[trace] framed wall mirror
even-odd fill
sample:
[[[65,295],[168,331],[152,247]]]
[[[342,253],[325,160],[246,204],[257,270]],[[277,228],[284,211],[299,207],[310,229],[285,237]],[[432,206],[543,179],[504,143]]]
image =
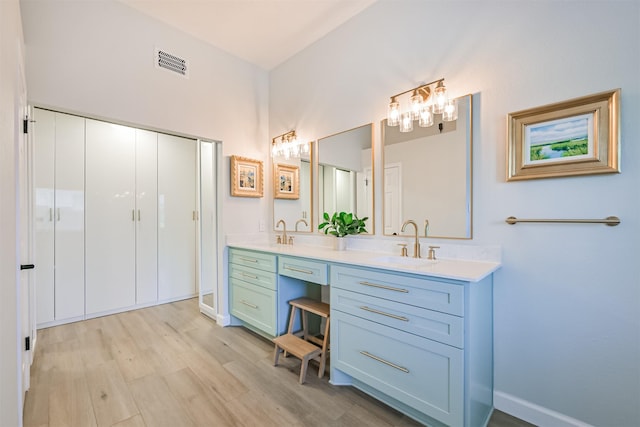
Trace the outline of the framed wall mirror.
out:
[[[277,157],[273,157],[273,183],[274,189],[273,210],[274,230],[276,230],[276,225],[280,220],[284,220],[288,231],[305,232],[309,233],[313,230],[312,207],[312,196],[313,175],[312,171],[314,143],[310,142],[309,153],[301,153],[299,157],[292,157],[288,159]],[[277,230],[282,232],[282,227]]]
[[[361,219],[367,217],[366,228],[369,234],[374,234],[374,221],[373,214],[374,210],[373,165],[373,122],[362,126],[319,139],[318,144],[318,169],[317,173],[318,193],[318,203],[316,218],[322,219],[324,211],[331,215],[335,212],[348,212],[355,213]]]
[[[434,115],[434,124],[429,127],[418,127],[416,122],[412,132],[401,133],[398,126],[393,127],[387,126],[386,120],[382,120],[383,162],[383,217],[384,235],[400,235],[401,226],[405,220],[412,219],[419,225],[419,233],[424,237],[463,239],[472,239],[472,94],[458,98],[458,120],[450,122],[443,122],[440,115]]]

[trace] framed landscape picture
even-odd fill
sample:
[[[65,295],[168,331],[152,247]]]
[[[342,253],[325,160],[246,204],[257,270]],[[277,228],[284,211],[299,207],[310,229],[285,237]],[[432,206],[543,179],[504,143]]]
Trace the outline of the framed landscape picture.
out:
[[[231,156],[231,195],[241,197],[263,197],[263,162],[238,156]]]
[[[619,103],[620,89],[610,91],[545,106],[508,114],[508,130],[507,181],[529,179],[619,172]]]
[[[277,199],[299,199],[299,167],[295,165],[281,164],[274,164],[274,197]]]

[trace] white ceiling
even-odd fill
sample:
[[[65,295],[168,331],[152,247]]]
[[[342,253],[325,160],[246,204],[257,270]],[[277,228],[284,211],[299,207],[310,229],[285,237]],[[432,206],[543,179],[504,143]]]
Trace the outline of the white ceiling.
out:
[[[125,4],[249,62],[253,63],[266,70],[272,69],[373,4],[377,0],[118,0]]]

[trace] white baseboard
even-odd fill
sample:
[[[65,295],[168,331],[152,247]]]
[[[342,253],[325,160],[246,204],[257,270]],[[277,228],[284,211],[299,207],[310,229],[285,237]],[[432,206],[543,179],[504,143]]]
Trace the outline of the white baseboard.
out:
[[[231,320],[229,315],[227,315],[217,314],[216,319],[216,323],[221,326],[227,326],[231,324]]]
[[[591,425],[547,408],[532,403],[503,392],[498,391],[494,391],[494,407],[501,411],[538,426],[569,427],[592,427]]]

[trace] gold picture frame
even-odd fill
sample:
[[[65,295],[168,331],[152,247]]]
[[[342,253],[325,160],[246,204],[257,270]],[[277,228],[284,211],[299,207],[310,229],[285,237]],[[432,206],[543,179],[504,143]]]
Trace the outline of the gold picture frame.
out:
[[[544,106],[508,114],[507,181],[609,173],[619,173],[620,103],[620,89],[609,91]]]
[[[263,197],[263,162],[258,160],[232,155],[231,158],[231,195],[239,197],[254,197],[258,198]]]
[[[274,199],[299,199],[300,184],[299,171],[300,170],[299,166],[287,164],[274,164]]]

